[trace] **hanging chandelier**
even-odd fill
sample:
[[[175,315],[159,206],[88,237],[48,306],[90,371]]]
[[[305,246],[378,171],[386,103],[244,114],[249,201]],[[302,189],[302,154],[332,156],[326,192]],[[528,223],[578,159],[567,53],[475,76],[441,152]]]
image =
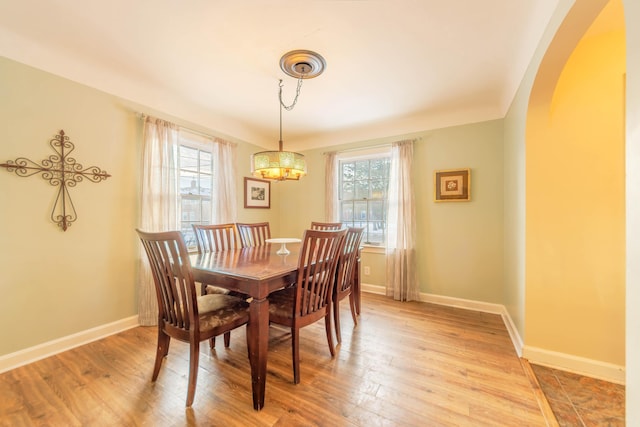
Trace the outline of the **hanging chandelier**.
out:
[[[263,179],[280,181],[289,180],[298,180],[307,174],[307,165],[304,156],[300,153],[283,150],[282,127],[282,109],[292,110],[297,103],[303,80],[316,77],[323,72],[326,65],[324,58],[315,52],[304,50],[294,50],[283,55],[280,61],[280,68],[288,75],[298,79],[295,97],[291,105],[285,105],[282,99],[282,93],[283,81],[279,80],[279,130],[279,151],[264,151],[256,153],[251,156],[251,169],[252,175]]]

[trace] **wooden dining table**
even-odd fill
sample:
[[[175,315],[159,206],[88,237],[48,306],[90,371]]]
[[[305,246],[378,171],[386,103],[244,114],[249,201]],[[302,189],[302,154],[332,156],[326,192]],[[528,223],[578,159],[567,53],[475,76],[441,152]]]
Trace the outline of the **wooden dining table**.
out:
[[[275,253],[281,248],[280,244],[268,244],[263,246],[251,247],[192,255],[190,259],[195,280],[202,283],[210,283],[216,286],[240,292],[250,296],[250,318],[247,331],[252,383],[253,405],[255,410],[261,410],[264,406],[266,382],[269,329],[269,303],[267,298],[270,293],[296,282],[300,243],[291,243],[286,245],[290,252],[287,256]]]

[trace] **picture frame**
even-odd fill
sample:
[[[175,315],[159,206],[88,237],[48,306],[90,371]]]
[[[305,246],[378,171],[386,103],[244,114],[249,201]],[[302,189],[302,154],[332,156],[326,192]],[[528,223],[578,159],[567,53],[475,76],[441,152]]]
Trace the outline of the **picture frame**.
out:
[[[246,177],[244,179],[244,208],[259,208],[270,209],[270,181]]]
[[[439,170],[434,172],[434,202],[459,201],[471,201],[471,185],[470,168],[463,169]]]

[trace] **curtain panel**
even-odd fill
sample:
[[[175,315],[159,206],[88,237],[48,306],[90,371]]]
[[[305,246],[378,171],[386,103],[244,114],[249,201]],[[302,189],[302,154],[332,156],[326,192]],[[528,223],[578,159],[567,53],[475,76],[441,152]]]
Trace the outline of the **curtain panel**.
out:
[[[212,223],[235,222],[237,201],[235,168],[236,158],[236,144],[183,129],[172,123],[144,115],[142,150],[141,203],[139,226],[144,231],[180,230],[179,148],[181,139],[185,145],[196,145],[199,149],[212,152],[215,187],[212,197],[212,216],[208,222]],[[157,325],[157,302],[152,275],[144,249],[140,245],[140,261],[138,289],[138,310],[140,325]]]
[[[389,179],[387,220],[388,228],[386,266],[387,279],[386,284],[386,294],[396,300],[407,301],[419,300],[419,288],[417,278],[415,243],[416,229],[415,204],[413,178],[413,141],[401,141],[392,143],[390,174]]]
[[[177,156],[178,140],[178,127],[174,124],[152,117],[144,116],[142,152],[142,181],[141,190],[140,229],[147,231],[163,231],[175,229],[178,222],[178,160]],[[154,287],[152,274],[142,245],[140,245],[140,260],[138,292],[138,311],[140,324],[146,326],[157,324],[157,299]]]
[[[325,220],[328,222],[339,222],[338,183],[338,157],[337,152],[330,152],[325,154]]]

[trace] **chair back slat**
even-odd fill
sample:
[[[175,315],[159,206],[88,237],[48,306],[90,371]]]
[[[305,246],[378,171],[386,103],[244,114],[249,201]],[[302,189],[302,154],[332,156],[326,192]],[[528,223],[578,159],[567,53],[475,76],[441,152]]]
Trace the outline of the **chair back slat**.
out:
[[[149,261],[156,290],[158,305],[159,322],[170,324],[176,328],[187,331],[193,328],[198,328],[198,321],[197,296],[187,249],[180,232],[176,231],[149,233],[136,230],[141,240]]]
[[[362,239],[364,228],[349,227],[351,228],[348,228],[342,253],[338,265],[338,277],[336,285],[336,292],[341,293],[347,292],[351,287],[355,278],[355,270],[358,256],[358,252]]]
[[[192,224],[194,231],[199,254],[200,253],[211,252],[215,252],[232,249],[239,248],[239,243],[237,235],[236,227],[234,223],[230,223],[226,224],[206,225],[200,225]]]
[[[326,231],[335,230],[339,230],[342,228],[342,224],[338,222],[339,223],[327,222],[317,222],[313,221],[315,222],[311,222],[311,227],[309,227],[313,230],[321,230]]]
[[[296,293],[294,305],[294,316],[299,318],[310,315],[321,310],[331,303],[332,292],[335,282],[336,266],[344,244],[344,239],[347,229],[335,231],[305,230],[302,247],[299,255],[298,272],[298,277],[296,285]]]
[[[262,222],[258,223],[236,223],[237,229],[239,234],[242,247],[252,247],[263,246],[266,244],[266,240],[271,238],[270,227],[269,222]]]

